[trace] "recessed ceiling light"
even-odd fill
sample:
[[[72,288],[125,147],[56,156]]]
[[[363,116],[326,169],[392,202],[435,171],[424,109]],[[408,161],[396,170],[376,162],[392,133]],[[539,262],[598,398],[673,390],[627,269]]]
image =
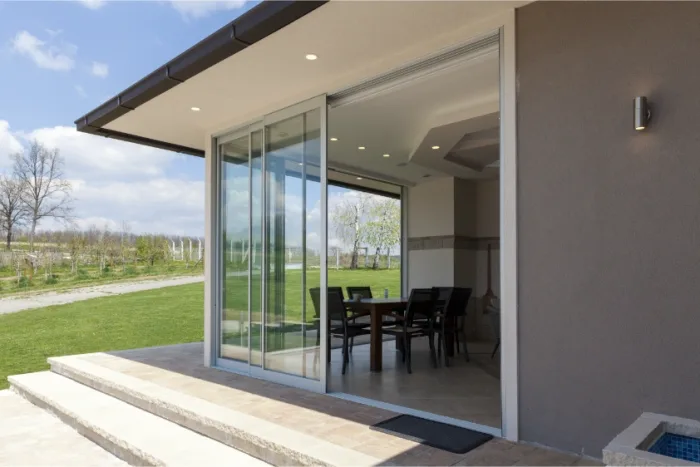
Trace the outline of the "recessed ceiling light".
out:
[[[390,154],[386,153],[388,154],[383,154],[384,159],[385,158],[389,158],[390,156]]]
[[[306,54],[305,58],[308,60],[312,61],[317,59],[318,58],[317,55],[313,54]]]
[[[433,151],[434,150],[436,150],[440,149],[440,146],[434,145],[436,146],[432,146]]]
[[[201,109],[198,107],[191,107],[191,110],[195,112],[199,112]]]
[[[359,145],[358,150],[364,150],[367,149],[363,146],[360,146]]]
[[[334,137],[332,137],[331,136],[330,141],[338,141],[338,139]]]
[[[303,166],[303,163],[299,162],[301,163],[298,163],[299,166]]]
[[[356,177],[357,180],[362,180],[362,177]]]

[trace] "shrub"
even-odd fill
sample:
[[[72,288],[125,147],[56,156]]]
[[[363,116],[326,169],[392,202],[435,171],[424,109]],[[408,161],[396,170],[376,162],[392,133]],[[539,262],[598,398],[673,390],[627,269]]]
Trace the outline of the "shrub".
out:
[[[18,288],[27,288],[32,286],[33,285],[31,280],[26,276],[21,276],[19,279],[18,284]]]
[[[90,278],[89,272],[87,270],[83,269],[78,269],[76,275],[76,279],[79,280],[85,280]]]
[[[44,278],[44,284],[49,285],[53,285],[59,282],[58,277],[56,274],[52,274]]]
[[[122,273],[126,276],[135,276],[139,274],[138,270],[134,267],[132,266],[128,266],[124,269],[124,273]]]

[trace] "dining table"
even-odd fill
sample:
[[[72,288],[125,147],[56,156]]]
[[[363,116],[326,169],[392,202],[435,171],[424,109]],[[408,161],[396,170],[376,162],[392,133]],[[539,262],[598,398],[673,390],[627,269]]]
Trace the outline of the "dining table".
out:
[[[383,316],[392,316],[397,317],[397,310],[404,310],[409,299],[402,297],[396,298],[363,298],[359,300],[349,299],[345,300],[346,306],[353,311],[355,316],[370,315],[370,371],[375,372],[382,372],[382,330]]]

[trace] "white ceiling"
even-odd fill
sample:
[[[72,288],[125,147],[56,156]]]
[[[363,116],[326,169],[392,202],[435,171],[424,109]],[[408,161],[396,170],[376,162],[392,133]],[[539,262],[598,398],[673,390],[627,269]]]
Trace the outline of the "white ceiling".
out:
[[[205,149],[210,134],[233,128],[265,114],[324,93],[331,93],[457,44],[468,42],[478,31],[483,32],[482,24],[494,24],[492,18],[525,3],[521,1],[461,2],[424,1],[408,2],[354,2],[332,1],[281,30],[129,112],[107,125],[108,129],[199,149]],[[407,143],[402,142],[394,162],[398,162],[398,154],[408,149]],[[318,55],[318,60],[309,61],[304,58],[308,52]],[[445,108],[452,96],[442,98],[441,108]],[[420,132],[416,121],[411,119],[412,131]],[[191,112],[192,106],[201,107],[201,112]]]
[[[473,144],[469,147],[455,147],[468,134],[479,134],[488,129],[498,131],[499,85],[498,52],[494,51],[437,74],[415,80],[398,88],[358,102],[346,104],[328,111],[328,136],[338,140],[328,142],[328,166],[407,185],[418,183],[429,177],[449,175],[464,178],[491,178],[497,175],[497,170],[475,170],[464,166],[464,157],[454,158],[456,162],[450,162],[448,155],[454,147],[454,155],[466,156],[485,145]],[[431,148],[439,145],[437,151]],[[358,150],[361,145],[366,150]]]

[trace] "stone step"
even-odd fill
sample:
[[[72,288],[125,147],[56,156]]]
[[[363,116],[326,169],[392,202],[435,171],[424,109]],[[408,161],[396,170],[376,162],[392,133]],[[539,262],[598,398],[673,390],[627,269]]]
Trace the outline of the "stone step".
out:
[[[56,373],[196,432],[274,465],[292,465],[363,466],[380,464],[382,460],[238,411],[212,403],[204,399],[172,390],[152,382],[134,377],[90,362],[78,356],[48,358],[52,371]]]
[[[30,466],[61,466],[98,465],[104,467],[128,467],[126,463],[87,439],[49,412],[41,409],[11,390],[1,390],[0,395],[0,465],[7,466],[17,465]]]
[[[267,464],[258,459],[143,410],[61,375],[49,371],[8,377],[12,389],[37,406],[54,413],[66,424],[72,427],[85,437],[131,465],[230,465],[263,466]]]

